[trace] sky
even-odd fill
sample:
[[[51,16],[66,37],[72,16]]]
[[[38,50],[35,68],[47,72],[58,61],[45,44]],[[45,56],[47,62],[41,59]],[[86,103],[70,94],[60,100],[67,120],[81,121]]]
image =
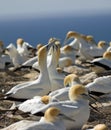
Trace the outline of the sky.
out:
[[[1,40],[2,38],[6,45],[10,42],[15,43],[16,39],[19,37],[21,37],[32,43],[36,43],[36,41],[45,43],[49,37],[53,36],[55,37],[59,37],[62,39],[64,39],[66,32],[70,30],[74,30],[84,34],[90,34],[95,36],[97,40],[102,38],[109,41],[111,36],[110,37],[111,31],[111,0],[0,0],[0,38]]]
[[[73,14],[76,15],[91,15],[107,13],[111,13],[111,0],[0,0],[0,20],[9,19],[7,20],[11,19],[33,17],[38,17],[36,18],[44,17],[61,16]]]

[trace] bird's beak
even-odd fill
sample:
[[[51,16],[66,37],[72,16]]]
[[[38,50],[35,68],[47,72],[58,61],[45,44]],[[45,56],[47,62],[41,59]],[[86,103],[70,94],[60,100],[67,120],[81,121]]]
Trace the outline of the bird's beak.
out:
[[[83,94],[82,95],[83,98],[95,103],[95,102],[98,100],[91,95],[89,94],[90,93],[86,94],[85,93]]]
[[[75,120],[61,113],[59,115],[60,118],[72,121],[76,121]]]

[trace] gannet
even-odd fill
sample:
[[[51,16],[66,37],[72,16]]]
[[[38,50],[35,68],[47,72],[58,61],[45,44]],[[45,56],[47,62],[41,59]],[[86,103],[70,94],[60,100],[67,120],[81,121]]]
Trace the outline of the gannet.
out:
[[[11,59],[13,64],[15,68],[19,67],[24,61],[25,63],[25,59],[21,56],[20,55],[17,50],[15,46],[13,46],[15,45],[11,43],[5,48],[4,53],[9,55],[10,59]]]
[[[59,58],[59,61],[58,66],[63,69],[65,68],[63,67],[68,67],[72,65],[74,65],[72,64],[76,61],[74,60],[69,57],[61,57],[63,58]]]
[[[103,77],[99,77],[95,79],[93,79],[95,80],[89,83],[85,86],[90,92],[90,93],[94,95],[99,96],[111,93],[111,84],[110,86],[111,82],[111,76],[101,76]]]
[[[17,46],[17,50],[19,54],[25,58],[27,59],[25,60],[28,60],[31,54],[29,53],[33,53],[32,52],[34,49],[34,47],[28,43],[23,40],[22,38],[18,38],[16,42]],[[36,49],[35,48],[35,50],[36,50]]]
[[[91,35],[87,35],[86,38],[87,42],[92,46],[97,47],[97,44],[93,36]]]
[[[51,90],[51,86],[49,77],[47,69],[47,55],[48,51],[53,44],[46,44],[48,45],[44,45],[38,52],[38,60],[40,68],[40,74],[38,78],[37,80],[36,78],[36,80],[23,83],[19,84],[15,86],[5,94],[6,96],[14,98],[25,99],[32,98],[37,95],[40,96],[42,96],[48,94]]]
[[[22,38],[18,38],[16,42],[17,46],[17,50],[19,54],[27,60],[28,60],[29,56],[29,52],[27,48],[24,44],[24,40]]]
[[[76,55],[76,54],[78,50],[76,49],[75,49],[69,45],[66,45],[61,48],[60,49],[60,58],[67,57],[71,58],[72,60],[73,65],[75,63]]]
[[[108,50],[109,44],[105,42],[107,41],[104,41],[100,40],[97,45],[99,48],[103,48],[106,52],[107,48]]]
[[[88,129],[86,130],[108,130],[108,127],[104,124],[97,124],[94,128]]]
[[[53,91],[64,87],[64,83],[63,85],[64,81],[65,75],[61,73],[57,73],[59,72],[56,70],[58,63],[60,55],[60,47],[59,46],[55,44],[55,47],[51,48],[50,52],[51,58],[49,63],[48,64],[48,71],[50,80],[52,87],[51,91],[52,90]]]
[[[79,51],[80,55],[86,59],[87,60],[91,60],[95,58],[96,57],[102,56],[105,50],[102,48],[95,47],[90,45],[91,44],[88,44],[87,40],[84,39],[81,34],[80,34],[76,32],[71,31],[67,33],[66,38],[67,39],[71,38],[69,37],[73,37],[77,39],[78,39],[79,43],[78,41],[79,45]]]
[[[11,125],[5,128],[1,129],[2,130],[66,130],[65,126],[62,120],[60,119],[64,117],[64,116],[58,108],[54,107],[49,107],[51,108],[48,108],[45,112],[44,116],[42,117],[41,118],[39,121],[32,121],[26,120],[22,120]]]
[[[75,50],[79,50],[79,43],[78,39],[73,37],[72,33],[71,32],[73,31],[68,31],[67,36],[65,39],[64,44],[66,44],[68,40],[72,39],[73,38],[74,38],[68,45],[75,49]]]
[[[107,51],[103,53],[103,57],[101,58],[96,58],[90,62],[92,64],[91,68],[93,69],[91,70],[97,73],[100,73],[111,69],[111,52],[107,52]]]
[[[61,48],[60,49],[60,56],[58,66],[61,68],[67,67],[73,65],[75,63],[76,55],[75,49],[68,45],[66,45]]]
[[[35,113],[32,113],[37,115],[37,112],[39,115],[39,112],[46,112],[44,111],[50,107],[50,106],[53,107],[58,107],[56,108],[60,109],[61,113],[62,113],[68,117],[70,117],[70,119],[68,119],[62,118],[63,121],[65,125],[66,129],[81,129],[82,126],[86,123],[88,119],[90,114],[89,103],[88,99],[87,98],[87,93],[86,95],[87,91],[86,89],[83,85],[79,84],[77,85],[73,85],[75,86],[70,87],[69,92],[69,98],[70,100],[56,102],[52,102],[48,104],[42,108],[39,109],[34,112]]]
[[[47,95],[43,95],[45,96],[36,96],[31,99],[29,99],[25,101],[17,106],[15,106],[19,109],[18,110],[25,112],[33,113],[34,110],[35,112],[35,110],[40,108],[44,106],[50,102],[57,102],[58,100],[57,99]]]
[[[60,101],[64,101],[62,100],[66,101],[64,100],[69,100],[68,94],[69,90],[72,85],[80,84],[82,82],[80,81],[78,76],[74,74],[70,74],[66,76],[65,76],[64,80],[64,84],[65,88],[59,89],[51,92],[49,95],[50,96],[53,98],[55,98]]]

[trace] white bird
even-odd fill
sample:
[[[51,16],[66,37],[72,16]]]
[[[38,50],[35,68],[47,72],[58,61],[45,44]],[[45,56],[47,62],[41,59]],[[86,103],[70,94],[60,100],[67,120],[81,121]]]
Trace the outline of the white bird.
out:
[[[95,73],[100,73],[106,71],[111,70],[111,52],[106,51],[106,52],[103,53],[103,57],[99,58],[96,58],[89,63],[93,64],[91,65],[92,71],[97,72]]]
[[[19,54],[25,58],[26,58],[27,61],[31,55],[30,52],[31,54],[34,49],[34,47],[28,43],[23,40],[22,38],[18,38],[16,42],[17,46],[17,50]],[[36,50],[36,49],[35,48],[35,50]]]
[[[31,99],[25,101],[17,106],[18,110],[25,112],[28,112],[32,113],[36,110],[42,107],[51,102],[57,102],[58,100],[50,96],[46,95],[42,96],[36,96]]]
[[[93,79],[95,80],[89,83],[85,86],[90,92],[90,93],[94,95],[99,96],[111,93],[111,76],[101,76],[103,77],[99,77],[95,79]]]
[[[60,60],[59,61],[58,66],[62,69],[64,69],[64,67],[68,67],[72,65],[74,65],[72,64],[76,61],[72,59],[69,57],[62,57],[58,59]]]
[[[49,95],[50,96],[53,98],[55,98],[60,101],[62,101],[69,100],[69,96],[68,95],[70,87],[74,85],[79,84],[81,83],[78,76],[74,74],[71,74],[67,75],[64,79],[64,86],[67,86],[64,88],[62,88],[51,92]]]
[[[11,59],[13,64],[15,68],[19,67],[24,61],[25,63],[25,61],[24,57],[20,56],[20,55],[17,50],[15,46],[11,43],[5,48],[4,53],[9,55],[10,59]]]
[[[91,60],[95,58],[96,57],[102,56],[105,51],[105,49],[97,47],[91,46],[87,41],[87,40],[82,37],[82,35],[76,32],[71,31],[67,33],[66,38],[67,39],[71,38],[69,37],[73,37],[77,39],[78,39],[79,47],[79,51],[81,56],[85,58],[87,60]]]
[[[98,124],[93,128],[89,129],[85,129],[88,130],[108,130],[108,127],[104,124]]]
[[[92,35],[89,35],[85,36],[88,43],[92,46],[97,47],[97,44],[93,36]]]
[[[105,51],[108,49],[109,45],[106,41],[100,40],[97,45],[98,45],[99,49],[100,48],[102,47]]]
[[[44,107],[37,110],[33,113],[33,114],[37,113],[36,114],[40,112],[46,112],[44,111],[50,107],[55,107],[59,109],[60,109],[61,113],[63,113],[65,116],[70,118],[71,119],[62,118],[63,121],[65,125],[66,129],[81,129],[81,128],[88,120],[90,114],[89,103],[88,99],[87,98],[87,91],[85,87],[81,85],[75,85],[71,87],[70,86],[69,95],[69,99],[71,99],[66,101],[52,102],[50,103],[45,106]]]
[[[2,130],[66,130],[65,126],[62,120],[60,119],[65,116],[63,115],[62,115],[59,109],[55,107],[51,107],[49,108],[45,111],[45,113],[43,117],[41,117],[41,118],[39,121],[35,121],[23,120],[15,123],[5,128],[1,129]]]
[[[48,72],[47,67],[47,55],[49,49],[51,49],[49,48],[55,44],[48,44],[44,46],[38,51],[38,60],[40,67],[40,74],[38,78],[39,79],[33,80],[35,81],[30,81],[20,84],[19,84],[15,86],[5,94],[9,97],[10,97],[22,99],[27,99],[32,98],[37,95],[40,96],[42,96],[48,94],[51,90],[51,86]]]
[[[19,54],[27,60],[29,59],[29,52],[27,48],[24,43],[24,40],[22,38],[18,38],[16,42],[17,46],[17,50]]]
[[[77,38],[74,38],[72,34],[70,33],[73,31],[69,31],[67,34],[67,38],[66,36],[64,43],[65,45],[68,41],[69,40],[73,38],[73,39],[68,45],[76,50],[79,50],[79,42]],[[63,48],[63,47],[62,46],[62,48]]]
[[[60,49],[60,58],[69,57],[71,60],[72,58],[72,63],[74,64],[75,63],[76,55],[76,54],[78,50],[76,49],[75,49],[69,45],[66,45],[61,48]]]
[[[64,87],[64,81],[65,75],[61,73],[58,72],[56,68],[57,68],[58,63],[60,55],[60,47],[59,46],[55,44],[55,48],[51,48],[50,52],[51,58],[49,63],[48,64],[48,71],[51,84],[52,85],[52,89],[51,90],[53,91]]]

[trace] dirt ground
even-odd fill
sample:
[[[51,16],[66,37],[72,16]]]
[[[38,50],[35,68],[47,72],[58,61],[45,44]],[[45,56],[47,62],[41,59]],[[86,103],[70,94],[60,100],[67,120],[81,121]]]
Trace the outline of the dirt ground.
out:
[[[24,70],[15,72],[9,71],[0,71],[0,96],[3,92],[5,93],[13,87],[13,86],[18,84],[24,82],[31,80],[34,80],[36,76],[37,78],[38,73],[36,71],[32,70]],[[86,125],[89,127],[90,126],[94,126],[99,123],[105,123],[108,127],[109,130],[111,130],[111,98],[107,96],[105,97],[103,97],[97,100],[100,102],[95,105],[92,105],[99,110],[97,112],[91,109],[91,112],[90,117]],[[65,69],[66,71],[71,73],[75,73],[80,76],[80,79],[85,82],[83,83],[86,84],[91,81],[98,76],[93,74],[93,77],[91,71],[89,69],[83,68],[83,69],[72,66]],[[12,116],[6,116],[10,113],[7,114],[7,112],[0,111],[0,128],[3,128],[11,124],[20,120],[22,119],[20,118],[18,117],[20,116],[16,116],[13,118],[10,117]],[[12,104],[12,102],[8,102],[6,101],[0,100],[0,107],[5,108],[10,108]],[[26,119],[28,118],[24,117],[22,118]]]

